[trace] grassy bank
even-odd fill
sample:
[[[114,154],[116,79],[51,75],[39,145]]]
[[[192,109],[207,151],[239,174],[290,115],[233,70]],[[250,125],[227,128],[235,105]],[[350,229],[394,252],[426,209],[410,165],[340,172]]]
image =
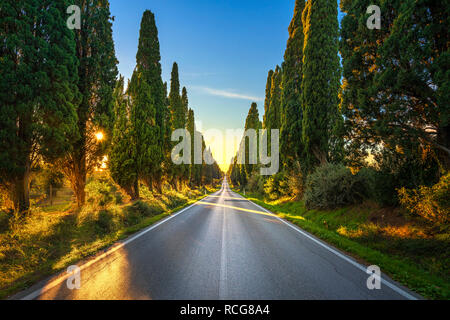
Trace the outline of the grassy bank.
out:
[[[161,194],[153,194],[143,187],[142,200],[127,203],[121,200],[117,201],[105,201],[104,197],[100,198],[100,202],[92,200],[81,210],[75,209],[70,202],[42,208],[37,207],[23,220],[16,220],[12,218],[5,222],[5,214],[1,217],[2,225],[0,232],[0,298],[3,299],[30,286],[46,277],[64,269],[82,259],[92,255],[120,240],[156,222],[204,197],[206,190],[193,190],[189,189],[179,192],[172,190],[166,190]],[[107,197],[121,196],[111,189]],[[207,193],[214,192],[211,188]]]
[[[378,265],[383,272],[426,298],[433,299],[450,299],[450,276],[449,271],[450,259],[450,237],[445,234],[436,235],[430,234],[420,222],[406,218],[394,209],[383,209],[371,204],[366,204],[359,206],[327,211],[307,210],[302,201],[292,201],[288,199],[272,201],[265,201],[261,196],[248,194],[244,196],[274,213],[346,252],[362,263]]]

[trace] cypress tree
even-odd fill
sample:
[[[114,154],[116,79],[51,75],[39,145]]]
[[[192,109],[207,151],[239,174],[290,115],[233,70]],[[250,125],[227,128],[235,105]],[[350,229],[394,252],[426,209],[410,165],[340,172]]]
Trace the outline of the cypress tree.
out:
[[[254,129],[256,132],[257,141],[256,156],[258,159],[259,155],[259,129],[261,129],[261,124],[259,118],[259,114],[257,104],[253,101],[249,110],[246,120],[244,130]],[[245,167],[246,171],[249,176],[256,170],[258,164],[250,164],[250,156],[249,158],[250,145],[247,137],[244,142],[245,144]]]
[[[187,121],[188,114],[189,110],[189,102],[188,97],[187,90],[184,86],[182,89],[182,94],[181,99],[183,107],[183,111],[185,115]]]
[[[176,62],[174,62],[171,74],[171,88],[169,96],[170,111],[171,115],[172,125],[172,130],[180,129],[181,128],[185,128],[186,119],[185,106],[182,99],[180,95],[180,87],[178,66]],[[187,94],[185,97],[187,103]]]
[[[194,112],[192,109],[188,109],[188,114],[186,128],[188,131],[191,137],[191,163],[189,167],[189,181],[191,185],[195,185],[195,172],[196,166],[194,163],[194,142],[195,126]]]
[[[269,108],[271,99],[271,91],[272,79],[274,72],[275,71],[271,70],[268,73],[268,77],[267,77],[265,94],[264,109],[263,122],[263,126],[265,129],[266,120],[266,116],[268,113]]]
[[[329,142],[337,118],[336,114],[338,109],[338,93],[340,77],[340,69],[338,53],[338,34],[337,1],[329,0],[308,0],[305,7],[302,17],[304,32],[303,65],[303,76],[301,88],[303,113],[302,126],[302,139],[304,146],[305,163],[307,170],[311,170],[314,166],[328,162],[329,156]]]
[[[281,99],[282,87],[281,89],[282,72],[280,67],[276,66],[275,72],[273,73],[271,85],[270,102],[268,110],[266,116],[266,123],[265,127],[267,130],[274,129],[280,129],[281,121]],[[269,133],[269,142],[270,140],[270,131]]]
[[[75,45],[73,32],[67,28],[65,10],[69,5],[69,1],[34,0],[36,1],[2,1],[0,7],[0,161],[0,187],[7,190],[17,212],[26,214],[30,205],[29,195],[30,173],[39,158],[52,162],[70,150],[70,141],[77,138],[76,125],[76,108],[79,98],[76,82],[78,78],[77,68],[78,64],[75,54]]]
[[[129,91],[132,99],[131,118],[132,135],[134,150],[133,155],[136,167],[135,195],[139,198],[139,179],[143,180],[149,188],[156,187],[160,189],[162,173],[162,163],[164,156],[164,121],[165,117],[164,94],[164,87],[161,76],[160,53],[158,35],[154,14],[148,10],[144,12],[141,25],[138,51],[136,57],[136,67],[130,85]]]
[[[117,60],[115,56],[114,45],[112,34],[112,20],[109,8],[109,0],[77,0],[74,4],[78,5],[81,9],[82,26],[80,30],[75,29],[76,51],[79,62],[78,72],[79,76],[78,89],[82,96],[82,100],[77,109],[79,139],[73,140],[71,154],[67,157],[63,165],[64,171],[70,181],[76,197],[78,206],[82,206],[85,202],[85,193],[86,177],[103,158],[112,128],[113,108],[113,100],[112,96],[117,75]],[[107,138],[102,141],[96,141],[95,135],[98,131],[102,131]]]
[[[302,13],[305,6],[305,0],[296,0],[293,18],[288,28],[289,36],[282,66],[282,85],[283,89],[281,99],[282,110],[280,137],[282,162],[288,167],[292,167],[293,162],[297,161],[302,150],[301,141],[301,128],[302,118],[301,95],[301,88],[302,76],[304,35],[303,32]]]
[[[169,96],[169,109],[171,116],[171,127],[172,131],[179,129],[184,129],[186,126],[186,118],[185,107],[183,103],[182,97],[180,95],[180,88],[178,66],[176,62],[174,62],[171,74],[171,88]],[[172,169],[173,174],[172,179],[172,185],[178,189],[185,181],[186,177],[186,166],[182,164],[180,165],[176,165],[172,164],[173,170]],[[186,102],[187,100],[187,94],[186,96]]]
[[[121,76],[114,91],[114,124],[111,147],[109,155],[109,165],[111,176],[115,182],[125,190],[132,198],[137,198],[136,197],[135,182],[137,179],[137,173],[135,169],[135,164],[133,156],[133,149],[129,113],[129,105],[127,96],[124,93],[124,78]]]

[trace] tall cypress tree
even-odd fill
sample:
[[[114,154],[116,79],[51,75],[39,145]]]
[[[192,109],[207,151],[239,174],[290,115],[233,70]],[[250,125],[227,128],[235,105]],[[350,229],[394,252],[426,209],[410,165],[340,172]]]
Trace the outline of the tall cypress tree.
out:
[[[259,114],[257,104],[253,101],[249,110],[246,120],[244,129],[247,130],[252,129],[256,131],[257,142],[256,145],[256,156],[258,160],[259,154],[259,129],[261,129],[261,123],[259,119]],[[258,167],[257,164],[250,164],[249,160],[250,160],[249,154],[250,148],[250,144],[247,137],[245,140],[245,171],[249,177],[256,169]]]
[[[33,0],[35,1],[2,1],[0,5],[0,158],[0,187],[8,191],[14,204],[15,210],[21,213],[26,213],[30,207],[29,195],[30,173],[39,158],[52,162],[70,149],[70,141],[77,138],[76,129],[76,107],[79,98],[76,82],[78,78],[77,68],[78,64],[75,54],[75,45],[73,32],[67,28],[65,10],[69,5],[68,1]]]
[[[280,137],[282,162],[288,167],[292,167],[293,162],[297,161],[302,150],[301,141],[301,128],[302,118],[301,95],[301,88],[302,76],[304,35],[303,30],[302,15],[305,5],[305,0],[296,0],[295,4],[294,15],[288,29],[289,33],[289,37],[284,57],[282,77],[282,87],[283,89],[281,99],[282,112],[281,123]]]
[[[183,103],[182,97],[180,95],[180,86],[179,77],[178,66],[176,62],[174,62],[171,74],[171,87],[169,97],[169,109],[171,116],[171,130],[184,129],[186,128],[186,118],[185,107]],[[179,188],[181,184],[185,182],[186,176],[186,166],[182,164],[180,165],[176,165],[172,164],[172,175],[171,179],[173,187]],[[187,100],[187,94],[186,96],[186,102]]]
[[[302,140],[304,145],[305,165],[310,171],[314,166],[328,162],[329,157],[329,145],[331,134],[338,118],[337,114],[338,106],[338,93],[340,77],[340,69],[338,53],[338,37],[337,0],[308,0],[302,17],[304,32],[303,65],[303,76],[301,89],[303,114],[302,125]]]
[[[264,129],[265,128],[266,118],[267,113],[268,115],[269,106],[270,108],[271,95],[271,91],[272,79],[274,72],[273,70],[270,70],[268,73],[266,84],[265,97],[264,106],[263,125]]]
[[[265,128],[269,130],[272,129],[280,129],[281,123],[281,101],[282,87],[281,89],[282,72],[280,67],[276,66],[275,72],[273,73],[271,85],[270,102],[268,110],[266,116],[266,123]]]
[[[133,154],[133,149],[132,141],[129,113],[130,115],[129,103],[128,99],[124,92],[124,78],[121,76],[114,91],[114,124],[111,147],[109,154],[109,165],[111,176],[115,182],[125,190],[132,198],[137,198],[136,193],[139,190],[135,190],[137,178],[137,173],[135,169],[135,164]]]
[[[156,187],[160,189],[161,184],[162,170],[161,165],[164,158],[164,137],[165,103],[164,86],[161,75],[160,54],[158,35],[154,14],[148,10],[144,12],[141,24],[138,51],[136,57],[136,67],[130,85],[129,91],[132,98],[131,119],[133,145],[135,149],[133,155],[135,160],[137,181],[136,179],[134,188],[138,190],[139,179],[143,180],[149,188]],[[139,191],[137,191],[135,196],[139,197]]]
[[[182,94],[181,99],[183,106],[183,111],[185,115],[187,121],[189,109],[189,103],[187,91],[186,87],[183,87],[182,90]]]
[[[104,156],[106,144],[110,139],[112,127],[113,109],[113,100],[112,96],[117,75],[117,60],[115,56],[114,45],[112,34],[112,20],[109,8],[109,0],[78,0],[74,3],[81,8],[82,28],[75,31],[76,51],[79,62],[78,72],[80,76],[77,86],[82,96],[82,100],[77,109],[79,139],[73,140],[71,154],[66,157],[63,168],[70,181],[76,197],[78,206],[82,206],[85,202],[85,195],[86,175],[91,172]],[[96,141],[95,134],[99,131],[104,132],[106,137],[103,141]]]

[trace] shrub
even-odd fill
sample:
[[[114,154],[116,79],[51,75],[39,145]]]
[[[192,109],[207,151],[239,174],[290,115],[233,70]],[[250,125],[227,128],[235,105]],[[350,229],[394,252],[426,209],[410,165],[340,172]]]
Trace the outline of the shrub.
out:
[[[95,221],[95,227],[96,233],[102,234],[106,234],[112,232],[115,228],[114,217],[113,213],[112,213],[107,210],[100,210]]]
[[[349,169],[343,165],[328,164],[319,167],[311,174],[307,178],[304,197],[305,205],[308,209],[331,209],[357,203],[368,196],[368,192],[365,180],[361,175],[353,175]]]
[[[398,190],[400,204],[413,215],[421,217],[433,225],[444,231],[449,229],[450,221],[449,213],[450,211],[450,172],[440,179],[438,183],[431,187],[421,186],[417,189],[410,189],[402,188]]]
[[[258,173],[253,173],[249,179],[247,186],[248,190],[251,192],[262,195],[264,192],[264,180],[262,176]]]
[[[266,194],[269,199],[274,200],[279,198],[284,195],[288,194],[288,187],[287,182],[285,176],[283,172],[276,173],[278,174],[273,175],[268,179],[264,185],[264,190]]]
[[[162,207],[158,204],[154,203],[150,204],[140,200],[125,208],[124,215],[125,224],[128,226],[131,226],[139,223],[143,218],[157,215],[163,212]]]
[[[7,231],[9,228],[9,222],[11,215],[4,211],[0,210],[0,233]]]
[[[122,196],[117,187],[110,180],[101,178],[103,179],[90,179],[86,186],[87,202],[95,207],[103,210],[108,208],[111,204],[120,204],[122,201]]]

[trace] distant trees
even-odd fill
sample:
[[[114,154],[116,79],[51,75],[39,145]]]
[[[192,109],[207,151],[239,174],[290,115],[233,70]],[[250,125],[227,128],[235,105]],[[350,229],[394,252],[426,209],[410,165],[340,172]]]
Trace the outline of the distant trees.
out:
[[[174,188],[179,189],[189,183],[193,186],[198,186],[202,184],[209,184],[220,177],[220,171],[217,165],[194,164],[192,151],[192,164],[174,164],[171,157],[172,148],[178,143],[171,141],[172,131],[179,129],[186,129],[191,135],[193,144],[195,134],[201,134],[196,132],[194,114],[193,110],[189,109],[187,91],[184,86],[180,96],[180,87],[178,65],[174,62],[171,74],[170,93],[167,95],[167,83],[163,83],[161,75],[160,52],[158,36],[154,14],[148,10],[143,13],[140,32],[138,51],[136,57],[136,67],[126,93],[123,92],[123,77],[119,82],[114,93],[115,101],[115,124],[113,136],[113,141],[110,153],[110,166],[111,176],[134,200],[140,197],[139,186],[140,182],[145,183],[150,190],[162,192],[162,186],[165,180]],[[202,138],[202,155],[206,147]]]
[[[171,74],[171,83],[169,97],[169,111],[171,116],[170,119],[170,132],[179,129],[186,129],[187,111],[188,105],[187,92],[184,87],[183,94],[183,98],[180,94],[180,87],[178,65],[176,62],[174,62]],[[175,187],[179,188],[182,184],[186,183],[187,177],[189,172],[189,168],[184,165],[176,165],[172,164],[171,177],[171,184]],[[173,146],[178,142],[173,142],[172,145]]]
[[[68,1],[44,1],[2,1],[0,8],[0,133],[0,186],[8,192],[17,212],[25,214],[30,206],[30,177],[32,168],[41,160],[53,161],[71,150],[71,141],[80,139],[76,126],[77,118],[76,110],[80,97],[76,84],[79,79],[77,69],[79,62],[76,56],[74,36],[73,32],[67,28],[63,13],[68,5]]]

